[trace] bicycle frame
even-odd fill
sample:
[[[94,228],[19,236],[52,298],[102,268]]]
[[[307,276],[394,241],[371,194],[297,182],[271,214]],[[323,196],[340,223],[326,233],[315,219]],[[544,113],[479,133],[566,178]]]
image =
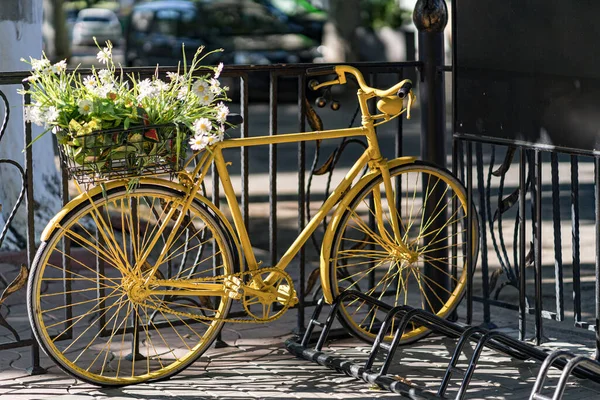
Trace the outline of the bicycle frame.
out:
[[[227,168],[227,164],[222,153],[224,149],[331,139],[359,136],[366,137],[368,146],[335,189],[280,259],[274,267],[284,270],[323,220],[339,201],[351,188],[353,182],[364,168],[368,166],[371,171],[379,170],[382,175],[394,238],[401,248],[405,247],[401,237],[395,206],[394,195],[389,170],[388,160],[382,157],[375,129],[375,120],[385,118],[384,123],[400,115],[410,107],[404,109],[391,117],[383,114],[371,115],[367,103],[369,99],[387,94],[378,91],[366,92],[359,88],[357,94],[362,115],[361,126],[352,128],[318,131],[313,132],[280,134],[275,136],[264,136],[228,139],[210,146],[201,156],[192,172],[184,172],[180,174],[180,180],[184,180],[189,191],[186,202],[175,222],[176,227],[180,225],[194,197],[192,194],[198,191],[213,162],[216,168],[231,213],[243,254],[249,269],[254,271],[260,265],[256,260]],[[166,255],[164,249],[168,249],[176,233],[174,228],[165,243],[164,247],[146,279],[146,284],[153,278]],[[142,266],[159,237],[167,226],[162,226],[156,234],[146,253],[137,262],[136,267]],[[406,164],[414,161],[416,157],[402,157],[396,160],[395,165]],[[380,193],[374,195],[376,201],[375,210],[378,215],[382,215]],[[180,294],[198,295],[198,290],[178,292]],[[340,83],[336,80],[320,84],[319,86]],[[274,277],[271,273],[265,280],[267,284]],[[196,284],[189,282],[189,289],[198,288]],[[174,208],[166,218],[173,218]],[[178,286],[188,286],[180,282]],[[352,68],[348,68],[347,72],[351,72]],[[379,225],[380,230],[385,229]]]
[[[202,155],[192,173],[186,173],[187,177],[195,184],[190,187],[190,193],[199,190],[202,181],[206,175],[210,166],[214,161],[232,217],[247,265],[250,270],[258,269],[259,264],[256,260],[227,168],[227,163],[223,156],[223,149],[298,142],[303,141],[321,140],[357,136],[365,136],[368,142],[368,146],[325,202],[315,214],[300,234],[283,255],[275,266],[279,269],[285,269],[326,216],[351,187],[353,182],[364,168],[368,165],[371,170],[380,170],[383,176],[388,207],[394,208],[393,194],[389,172],[388,161],[381,156],[375,130],[372,122],[359,127],[303,133],[282,134],[275,136],[261,136],[249,138],[229,139],[216,144]],[[400,157],[393,165],[398,165],[413,162],[416,157]],[[392,218],[392,223],[396,240],[402,245],[396,219]],[[194,295],[207,294],[206,290],[191,290],[177,293]],[[148,278],[150,280],[165,254],[161,254]],[[390,210],[390,215],[395,215],[395,210]],[[170,237],[165,246],[167,247],[172,239]],[[196,285],[190,281],[190,289]],[[190,204],[194,196],[189,196]],[[156,237],[163,233],[158,231]],[[266,283],[270,282],[268,277]],[[184,284],[180,282],[178,286]]]

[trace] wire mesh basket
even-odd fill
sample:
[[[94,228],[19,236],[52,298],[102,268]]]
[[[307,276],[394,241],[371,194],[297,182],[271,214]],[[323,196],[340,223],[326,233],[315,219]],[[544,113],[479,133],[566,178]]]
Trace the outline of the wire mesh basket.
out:
[[[64,131],[57,133],[60,160],[70,179],[74,178],[79,184],[94,184],[110,180],[147,175],[164,174],[168,173],[173,174],[183,168],[189,133],[187,128],[174,124],[160,125],[137,126],[126,129],[119,128],[95,131],[84,135],[68,133]]]

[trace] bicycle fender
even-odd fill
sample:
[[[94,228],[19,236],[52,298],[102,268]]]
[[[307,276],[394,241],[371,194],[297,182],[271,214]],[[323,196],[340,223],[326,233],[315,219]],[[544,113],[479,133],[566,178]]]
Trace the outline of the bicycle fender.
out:
[[[329,269],[330,267],[330,260],[331,248],[334,234],[339,224],[340,219],[350,201],[373,179],[381,173],[378,171],[372,171],[363,176],[355,185],[350,188],[338,205],[331,218],[324,235],[321,248],[320,263],[320,271],[321,283],[324,299],[328,304],[332,304],[335,299],[331,289],[331,282]],[[388,161],[388,168],[394,168],[403,165],[412,163],[416,161],[416,157],[408,156],[404,156]]]
[[[64,218],[73,210],[83,203],[101,192],[120,187],[127,187],[129,180],[117,180],[108,182],[101,186],[97,186],[87,191],[80,194],[67,203],[48,223],[41,235],[41,241],[46,242],[60,225],[60,221]],[[239,244],[238,236],[229,221],[219,209],[208,199],[196,192],[195,198],[208,207],[215,213],[216,217],[221,219],[225,227],[229,232],[236,248],[232,250],[237,252],[239,257],[238,260],[243,260]],[[178,183],[162,179],[148,177],[139,179],[139,184],[145,184],[161,186],[181,192],[186,191],[184,187]]]

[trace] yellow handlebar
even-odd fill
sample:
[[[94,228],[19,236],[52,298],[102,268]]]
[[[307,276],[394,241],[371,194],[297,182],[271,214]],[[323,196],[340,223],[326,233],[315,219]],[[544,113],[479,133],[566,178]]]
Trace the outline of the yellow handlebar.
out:
[[[389,88],[384,90],[373,88],[367,85],[361,72],[357,69],[351,66],[343,65],[339,65],[327,69],[322,72],[337,73],[337,79],[317,84],[312,87],[313,90],[318,90],[319,88],[336,84],[346,84],[346,73],[353,75],[356,79],[361,90],[369,97],[384,97],[396,95],[403,86],[408,85],[412,86],[412,82],[408,79],[406,79]]]

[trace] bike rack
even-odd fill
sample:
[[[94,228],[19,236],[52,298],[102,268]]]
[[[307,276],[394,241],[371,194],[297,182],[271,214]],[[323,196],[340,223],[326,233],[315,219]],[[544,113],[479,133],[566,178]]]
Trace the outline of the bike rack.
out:
[[[412,399],[446,399],[446,392],[453,374],[462,373],[463,377],[455,399],[464,399],[479,359],[484,348],[489,348],[519,360],[534,359],[544,363],[534,386],[534,391],[543,386],[543,377],[551,365],[563,369],[564,383],[562,376],[558,386],[564,388],[567,378],[570,374],[600,382],[600,363],[576,357],[567,362],[564,356],[555,356],[551,361],[547,352],[497,331],[492,331],[479,327],[471,327],[443,319],[427,311],[407,306],[393,307],[363,293],[353,290],[347,290],[340,294],[331,306],[330,312],[324,322],[318,321],[324,305],[324,299],[318,301],[302,341],[288,340],[285,344],[289,352],[298,357],[311,361],[397,393]],[[436,333],[452,338],[458,338],[458,342],[436,393],[410,384],[394,375],[387,374],[403,333],[410,322],[426,327]],[[360,365],[345,358],[322,350],[337,316],[342,301],[352,297],[360,299],[387,312],[371,349],[370,355],[364,364]],[[458,368],[457,364],[464,347],[469,342],[477,343],[465,369]],[[400,320],[391,342],[384,342],[384,338],[388,332],[394,319]],[[322,329],[314,348],[308,348],[315,326]],[[382,349],[388,352],[378,370],[373,368],[378,354]],[[533,392],[531,400],[551,400],[547,397],[534,397]],[[562,393],[552,400],[559,400]]]
[[[575,375],[574,370],[580,365],[584,364],[597,375],[600,375],[600,362],[585,356],[578,355],[564,350],[555,350],[546,358],[541,367],[531,393],[530,400],[560,400],[564,393],[568,379],[571,374]],[[551,397],[541,394],[549,369],[555,364],[557,364],[561,361],[569,360],[564,366],[553,395]]]

